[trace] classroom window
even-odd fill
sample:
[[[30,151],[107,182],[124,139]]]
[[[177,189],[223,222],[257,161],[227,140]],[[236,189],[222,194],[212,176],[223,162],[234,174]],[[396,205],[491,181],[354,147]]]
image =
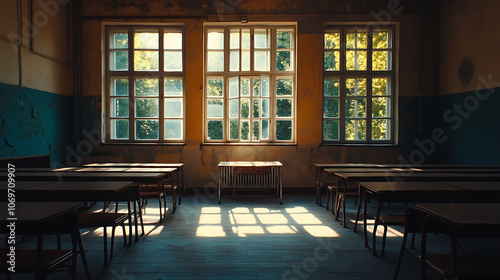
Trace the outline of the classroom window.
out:
[[[147,26],[107,26],[106,31],[106,56],[105,125],[106,141],[111,142],[135,142],[139,143],[154,142],[184,142],[184,62],[183,58],[184,46],[183,27]]]
[[[395,42],[394,27],[364,26],[327,26],[324,33],[323,70],[323,142],[330,143],[394,143],[395,117]]]
[[[293,143],[295,139],[295,109],[296,105],[295,92],[295,26],[246,26],[207,26],[205,32],[205,142],[242,143],[260,143],[265,142],[280,143]]]

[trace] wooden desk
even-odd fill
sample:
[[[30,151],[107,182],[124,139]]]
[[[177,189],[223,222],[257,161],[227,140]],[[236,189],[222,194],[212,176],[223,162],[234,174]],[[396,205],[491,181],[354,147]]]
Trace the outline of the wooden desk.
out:
[[[220,168],[219,185],[218,190],[219,204],[221,204],[221,199],[224,186],[228,186],[232,185],[231,181],[233,177],[235,168],[256,167],[271,167],[271,185],[276,188],[277,194],[280,200],[280,204],[282,204],[282,182],[281,169],[283,165],[281,162],[277,161],[225,161],[218,164]]]

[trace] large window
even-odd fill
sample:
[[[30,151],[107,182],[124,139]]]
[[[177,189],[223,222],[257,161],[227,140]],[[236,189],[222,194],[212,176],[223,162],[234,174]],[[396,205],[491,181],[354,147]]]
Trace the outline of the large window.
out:
[[[326,26],[324,34],[323,104],[323,142],[340,143],[394,143],[395,115],[395,43],[394,28],[371,26]]]
[[[295,137],[295,26],[207,26],[205,32],[205,142],[225,142],[252,143],[273,142],[294,143]]]
[[[184,76],[183,53],[183,27],[129,26],[108,26],[106,30],[106,73],[105,108],[105,124],[106,138],[108,142],[182,142],[184,138]]]

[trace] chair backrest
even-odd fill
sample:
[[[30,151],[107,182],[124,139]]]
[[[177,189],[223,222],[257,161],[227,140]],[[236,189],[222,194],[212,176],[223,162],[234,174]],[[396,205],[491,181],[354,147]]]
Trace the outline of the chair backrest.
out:
[[[252,166],[250,167],[235,167],[234,170],[234,175],[267,175],[271,173],[271,168],[269,167],[262,166],[258,167],[256,166]]]

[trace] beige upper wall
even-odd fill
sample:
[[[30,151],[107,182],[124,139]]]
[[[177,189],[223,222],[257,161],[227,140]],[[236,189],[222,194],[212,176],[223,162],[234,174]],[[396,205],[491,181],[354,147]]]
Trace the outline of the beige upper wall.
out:
[[[499,65],[500,57],[500,22],[498,19],[500,12],[500,1],[494,0],[443,0],[441,14],[441,31],[439,87],[439,94],[443,95],[461,92],[473,91],[480,88],[500,87],[499,83],[486,85],[482,81],[481,77],[488,81],[490,74],[493,82],[500,82],[500,69]],[[473,65],[473,76],[471,81],[466,85],[461,84],[458,77],[459,68],[464,59],[471,61]]]

